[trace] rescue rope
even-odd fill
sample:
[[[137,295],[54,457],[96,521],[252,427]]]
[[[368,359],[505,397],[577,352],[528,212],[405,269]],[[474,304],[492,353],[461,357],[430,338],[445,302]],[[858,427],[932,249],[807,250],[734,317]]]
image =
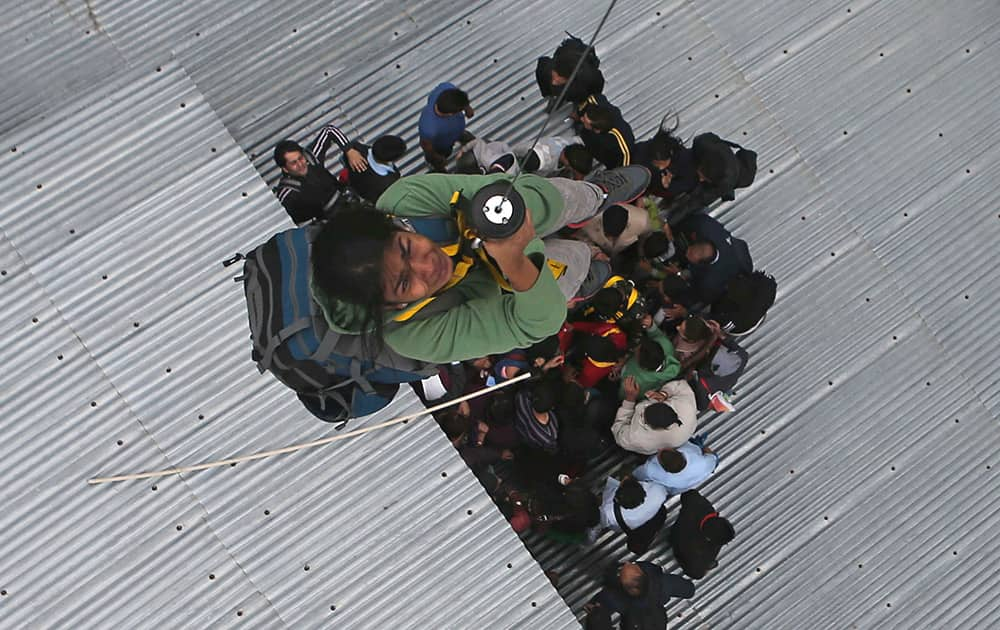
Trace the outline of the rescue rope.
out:
[[[511,379],[479,390],[414,413],[398,417],[391,420],[345,433],[299,444],[262,452],[242,455],[216,461],[155,471],[125,474],[115,476],[91,478],[87,483],[91,485],[151,478],[204,470],[244,462],[258,460],[278,455],[300,451],[357,436],[423,416],[517,383],[530,378],[531,372],[526,372]]]

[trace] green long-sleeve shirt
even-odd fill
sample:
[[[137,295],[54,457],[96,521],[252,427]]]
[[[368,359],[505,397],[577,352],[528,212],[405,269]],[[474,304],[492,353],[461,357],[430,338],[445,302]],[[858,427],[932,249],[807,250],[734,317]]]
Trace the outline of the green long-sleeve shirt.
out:
[[[503,293],[488,271],[477,264],[460,282],[446,292],[451,299],[457,294],[457,303],[443,312],[424,318],[391,325],[384,335],[386,345],[401,355],[431,363],[441,363],[476,358],[527,346],[556,333],[565,319],[566,302],[553,276],[544,265],[543,244],[537,237],[526,248],[526,252],[541,269],[538,280],[528,291]],[[451,194],[458,189],[470,198],[481,187],[507,177],[503,175],[487,176],[443,175],[406,176],[388,188],[376,203],[378,208],[402,217],[448,216]],[[531,210],[537,232],[548,231],[562,215],[562,199],[557,190],[542,178],[523,175],[515,186]],[[360,333],[360,309],[354,305],[330,301],[314,284],[312,293],[332,329],[342,332]],[[386,322],[390,321],[394,313],[386,312]]]
[[[624,398],[624,382],[627,377],[631,376],[635,378],[638,384],[640,395],[648,391],[659,389],[662,385],[675,378],[680,373],[680,364],[674,353],[674,348],[669,338],[655,325],[646,330],[646,335],[662,347],[665,355],[663,366],[660,371],[652,371],[641,369],[634,354],[623,367],[620,380],[620,396]]]

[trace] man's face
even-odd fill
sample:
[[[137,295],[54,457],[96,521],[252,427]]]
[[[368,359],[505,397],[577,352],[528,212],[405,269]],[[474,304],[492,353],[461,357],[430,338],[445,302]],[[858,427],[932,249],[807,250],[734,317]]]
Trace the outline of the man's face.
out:
[[[558,87],[566,84],[569,79],[558,74],[555,70],[551,70],[551,84]]]
[[[444,287],[451,278],[453,271],[453,261],[429,238],[410,232],[400,231],[393,234],[383,254],[383,289],[384,299],[391,304],[407,304],[433,295]]]
[[[690,264],[699,264],[709,262],[714,258],[716,254],[714,246],[710,243],[704,242],[696,242],[688,246],[685,256]]]
[[[289,151],[284,154],[285,164],[282,170],[289,174],[294,176],[303,177],[307,174],[308,168],[308,163],[304,154],[300,151]]]
[[[642,572],[640,568],[636,563],[630,562],[625,562],[619,570],[619,578],[623,589],[629,596],[636,597],[641,595],[640,583]]]

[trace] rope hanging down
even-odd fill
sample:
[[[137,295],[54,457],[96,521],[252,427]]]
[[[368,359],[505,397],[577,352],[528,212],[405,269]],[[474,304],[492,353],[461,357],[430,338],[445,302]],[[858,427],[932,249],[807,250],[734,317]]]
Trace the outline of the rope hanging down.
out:
[[[90,485],[150,478],[203,470],[249,461],[263,459],[276,455],[285,454],[320,446],[380,429],[433,413],[442,409],[525,380],[531,376],[530,372],[526,372],[511,379],[420,411],[371,426],[313,441],[262,452],[237,456],[227,459],[187,466],[148,472],[126,474],[115,476],[94,478],[87,480]]]

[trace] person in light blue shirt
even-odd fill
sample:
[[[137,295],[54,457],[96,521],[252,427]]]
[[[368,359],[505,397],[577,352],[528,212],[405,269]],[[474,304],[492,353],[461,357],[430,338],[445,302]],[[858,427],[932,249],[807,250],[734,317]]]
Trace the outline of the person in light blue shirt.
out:
[[[418,127],[421,148],[433,171],[443,172],[454,145],[461,140],[465,134],[466,118],[471,118],[474,114],[468,95],[453,84],[448,82],[437,85],[429,96],[420,116]]]
[[[705,481],[715,471],[720,457],[707,447],[701,447],[694,443],[688,442],[675,449],[665,449],[649,457],[646,462],[635,469],[632,474],[637,480],[657,483],[666,488],[670,495],[676,495],[695,488]]]

